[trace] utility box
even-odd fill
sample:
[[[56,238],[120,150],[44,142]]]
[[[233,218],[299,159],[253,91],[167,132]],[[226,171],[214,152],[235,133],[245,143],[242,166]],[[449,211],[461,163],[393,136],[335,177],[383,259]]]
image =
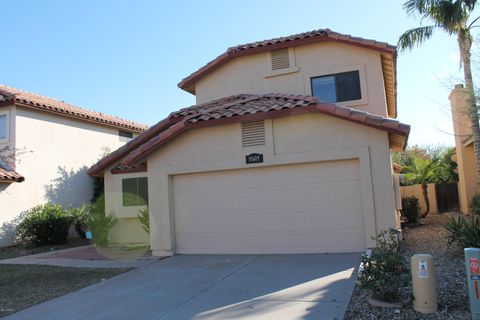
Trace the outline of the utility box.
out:
[[[432,256],[427,254],[416,254],[411,257],[411,262],[412,282],[414,301],[414,309],[415,311],[427,314],[436,312],[438,308],[437,303],[437,298],[435,280],[435,269]]]
[[[471,312],[472,320],[476,320],[480,319],[480,282],[480,269],[479,265],[480,259],[480,249],[476,248],[465,248],[464,251],[465,255],[465,259],[467,279],[469,295],[470,308]]]

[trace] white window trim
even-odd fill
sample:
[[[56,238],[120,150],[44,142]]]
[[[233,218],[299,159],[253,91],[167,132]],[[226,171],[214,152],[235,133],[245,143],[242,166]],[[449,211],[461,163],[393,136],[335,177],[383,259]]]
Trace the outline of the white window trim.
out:
[[[5,143],[9,141],[10,137],[10,123],[11,119],[10,112],[8,111],[0,111],[0,116],[6,115],[6,137],[0,139],[0,143]]]
[[[352,71],[358,71],[359,75],[361,94],[361,99],[339,102],[334,103],[339,106],[343,106],[348,107],[368,104],[367,86],[366,81],[365,69],[364,65],[351,65],[349,66],[345,66],[328,68],[322,69],[318,72],[305,74],[305,84],[307,95],[313,95],[311,83],[312,78],[320,77],[340,73]]]
[[[296,65],[294,47],[288,48],[289,63],[290,67],[276,70],[272,70],[272,66],[271,51],[267,51],[265,54],[266,58],[266,69],[264,77],[266,78],[287,74],[297,72],[301,69]]]

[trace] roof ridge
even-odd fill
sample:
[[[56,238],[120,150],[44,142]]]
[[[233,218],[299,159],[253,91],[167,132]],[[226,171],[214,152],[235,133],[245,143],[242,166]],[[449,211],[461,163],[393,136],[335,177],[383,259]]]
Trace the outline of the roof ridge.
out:
[[[135,126],[139,128],[148,128],[148,125],[135,121],[123,118],[119,116],[98,111],[88,108],[78,106],[64,101],[59,99],[25,90],[17,88],[3,84],[0,84],[0,92],[4,91],[3,92],[8,95],[13,96],[14,99],[21,102],[23,100],[29,100],[28,97],[21,97],[22,94],[24,94],[43,99],[49,100],[54,103],[62,104],[80,112],[90,113],[105,117],[110,117],[118,120]],[[30,103],[38,104],[46,106],[46,104],[40,102],[30,101]]]

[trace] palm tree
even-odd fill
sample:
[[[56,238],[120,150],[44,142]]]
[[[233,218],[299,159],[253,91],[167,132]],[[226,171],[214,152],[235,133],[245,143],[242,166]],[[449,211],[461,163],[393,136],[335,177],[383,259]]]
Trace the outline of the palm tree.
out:
[[[428,183],[432,181],[435,173],[435,162],[428,158],[418,157],[414,157],[412,165],[404,167],[402,171],[405,172],[405,176],[406,180],[412,183],[417,184],[421,184],[422,192],[426,206],[426,210],[419,218],[425,218],[429,214],[430,210],[430,204],[428,196]]]
[[[401,51],[412,48],[421,44],[425,41],[431,38],[435,29],[441,29],[445,31],[450,35],[456,35],[460,53],[460,58],[463,66],[465,86],[469,96],[467,113],[471,121],[471,127],[473,135],[473,142],[476,160],[477,176],[477,183],[480,187],[480,134],[478,110],[476,104],[471,67],[471,48],[473,40],[471,32],[472,28],[477,27],[475,24],[480,17],[471,19],[471,15],[478,0],[407,0],[403,6],[408,15],[419,14],[422,20],[432,21],[432,25],[418,27],[408,30],[400,36],[398,43],[399,48]]]

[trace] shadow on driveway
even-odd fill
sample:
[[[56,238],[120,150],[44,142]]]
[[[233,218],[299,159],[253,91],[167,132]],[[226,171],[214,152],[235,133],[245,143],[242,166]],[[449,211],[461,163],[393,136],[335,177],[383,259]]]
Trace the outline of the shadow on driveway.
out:
[[[120,275],[104,282],[27,309],[7,317],[6,319],[155,319],[162,320],[189,319],[343,319],[355,283],[356,269],[360,260],[360,254],[320,254],[316,255],[197,255],[175,256]]]

